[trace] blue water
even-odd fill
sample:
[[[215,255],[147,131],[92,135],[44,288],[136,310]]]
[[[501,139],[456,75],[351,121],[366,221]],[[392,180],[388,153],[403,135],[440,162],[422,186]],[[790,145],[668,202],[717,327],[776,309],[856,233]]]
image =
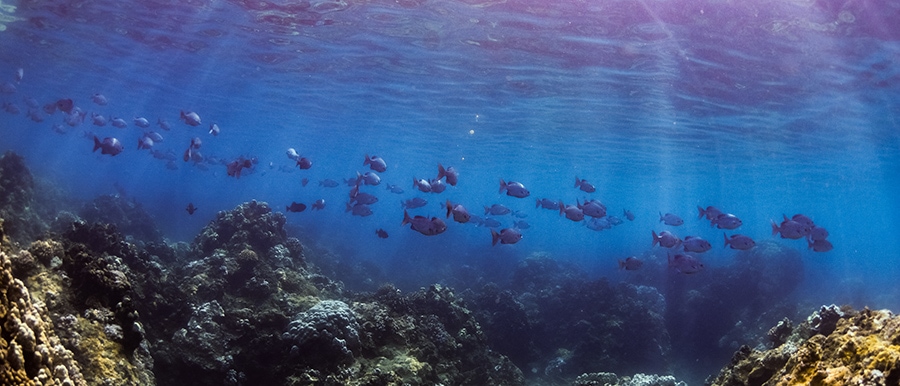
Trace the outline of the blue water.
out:
[[[821,2],[615,1],[611,2],[477,1],[272,2],[264,1],[22,1],[3,9],[5,30],[0,33],[0,82],[12,82],[17,68],[25,70],[16,92],[0,96],[23,109],[18,115],[0,112],[0,146],[24,155],[33,172],[79,199],[124,192],[144,205],[170,241],[190,241],[217,213],[254,198],[281,209],[293,202],[327,201],[324,211],[287,214],[289,227],[343,259],[372,261],[385,269],[385,276],[416,289],[465,264],[498,275],[534,253],[576,263],[592,275],[623,279],[615,261],[651,251],[651,230],[703,236],[715,247],[700,257],[709,266],[728,264],[736,251],[722,248],[722,232],[696,218],[696,206],[714,205],[739,216],[745,224],[736,231],[759,240],[774,240],[802,252],[806,269],[796,277],[810,302],[856,301],[858,306],[900,308],[898,242],[900,147],[899,2]],[[482,206],[499,203],[525,214],[530,225],[519,244],[492,246],[488,228],[452,223],[444,234],[428,238],[401,226],[400,199],[426,197],[430,204],[411,213],[439,217],[444,200],[458,201],[480,216]],[[359,218],[344,212],[348,187],[320,188],[318,180],[347,178],[368,170],[362,163],[365,154],[376,154],[388,161],[381,186],[361,189],[380,197],[371,217]],[[637,219],[599,233],[533,205],[537,197],[572,202],[590,197],[603,201],[614,216],[631,209]],[[25,116],[25,95],[42,104],[69,97],[84,110],[125,118],[129,128],[96,127],[87,121],[59,135],[50,129],[63,118],[58,112],[38,124]],[[783,240],[771,236],[769,221],[802,212],[829,230],[833,252],[810,252],[804,240]],[[195,135],[203,140],[202,154],[229,161],[241,156],[258,158],[257,166],[239,179],[227,176],[223,165],[207,165],[207,171],[179,159]],[[136,116],[169,121],[172,131],[151,127],[166,138],[154,148],[175,152],[177,171],[135,146],[141,131],[130,121]],[[460,183],[441,194],[416,193],[411,179],[436,177],[438,162],[460,171]],[[83,131],[120,138],[126,151],[115,157],[93,153]],[[500,178],[523,182],[533,194],[524,200],[497,193]],[[311,170],[298,170],[284,152],[290,146],[315,162]],[[194,129],[179,121],[179,110],[198,111],[204,124]],[[673,229],[658,222],[659,212],[680,214],[686,224]],[[592,181],[598,192],[589,195],[572,187],[575,176]],[[89,97],[98,92],[110,99],[107,106],[94,105]],[[386,191],[384,184],[397,184],[406,190],[401,196]],[[218,138],[206,133],[210,122],[222,127]],[[200,209],[191,217],[183,210],[190,201]],[[379,227],[390,232],[386,241],[374,236]],[[505,228],[515,219],[499,217]]]

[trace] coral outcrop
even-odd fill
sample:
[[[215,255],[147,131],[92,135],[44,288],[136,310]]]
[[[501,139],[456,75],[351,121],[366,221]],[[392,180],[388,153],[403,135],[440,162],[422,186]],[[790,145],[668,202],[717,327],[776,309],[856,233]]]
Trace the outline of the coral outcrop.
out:
[[[711,384],[716,386],[759,385],[771,386],[782,385],[900,385],[900,318],[885,310],[874,310],[864,309],[860,311],[842,310],[834,306],[823,306],[821,310],[813,314],[794,329],[790,337],[782,344],[768,350],[758,350],[745,346],[735,353],[730,365],[721,371]]]
[[[573,386],[687,386],[684,382],[677,381],[673,376],[667,375],[663,376],[657,375],[639,373],[632,376],[619,377],[614,373],[601,372],[603,373],[594,373],[582,374],[575,379]]]
[[[5,233],[14,241],[25,244],[45,230],[46,226],[36,212],[35,197],[35,182],[33,176],[26,166],[23,157],[9,151],[0,158],[0,216],[3,220]]]

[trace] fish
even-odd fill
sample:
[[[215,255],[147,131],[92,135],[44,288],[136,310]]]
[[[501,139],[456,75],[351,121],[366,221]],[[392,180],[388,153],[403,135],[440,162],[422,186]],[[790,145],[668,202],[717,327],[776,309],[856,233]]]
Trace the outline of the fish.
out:
[[[819,240],[811,241],[813,240],[807,240],[808,244],[808,249],[812,249],[815,252],[827,252],[833,250],[833,245],[828,241],[824,239]]]
[[[523,218],[527,218],[528,216],[528,214],[524,212],[519,210],[516,210],[511,212],[514,217],[522,219]]]
[[[585,226],[594,231],[600,231],[612,228],[612,225],[607,218],[591,218],[589,221],[585,222]]]
[[[404,217],[401,226],[409,224],[412,229],[426,236],[433,236],[444,232],[447,227],[443,220],[436,217],[429,218],[421,216],[410,217],[407,211],[404,210]]]
[[[628,221],[633,221],[635,217],[633,213],[629,210],[625,209],[624,208],[623,213],[625,217]]]
[[[683,224],[683,220],[677,215],[671,213],[667,213],[664,215],[660,213],[660,221],[667,225],[674,226],[679,226]]]
[[[370,171],[363,174],[357,173],[357,183],[362,183],[366,185],[372,186],[376,186],[380,184],[381,180],[380,176],[374,172]]]
[[[689,252],[702,253],[707,251],[711,249],[711,244],[706,240],[696,236],[686,236],[682,243],[685,252]]]
[[[705,266],[696,258],[686,254],[674,254],[676,255],[668,254],[668,263],[669,267],[680,273],[689,274],[699,273]]]
[[[13,83],[7,82],[0,85],[0,92],[1,92],[5,94],[13,94],[17,92],[17,88],[16,87]]]
[[[301,203],[292,202],[290,206],[286,206],[286,211],[298,213],[303,211],[306,210],[307,206],[305,204]]]
[[[773,221],[771,221],[772,233],[773,236],[780,233],[780,238],[793,239],[799,239],[809,234],[810,230],[807,226],[795,221],[789,219],[785,216],[783,221],[779,226]]]
[[[243,157],[239,157],[239,158],[226,164],[226,171],[228,176],[232,176],[240,179],[242,169],[247,168],[251,168],[253,164],[251,160]],[[190,151],[190,148],[187,150]]]
[[[113,117],[112,117],[109,122],[113,127],[120,128],[122,129],[127,128],[127,123],[124,119]]]
[[[658,236],[655,231],[652,231],[653,241],[652,246],[659,245],[666,248],[672,248],[677,246],[682,242],[679,238],[670,232],[666,231],[662,231]]]
[[[48,103],[43,106],[43,108],[44,112],[49,115],[51,115],[55,113],[57,109],[57,104],[55,103]]]
[[[96,126],[103,127],[107,124],[107,119],[102,115],[98,113],[95,112],[91,114],[92,122],[92,124]]]
[[[574,187],[576,187],[585,192],[589,193],[593,193],[596,191],[595,186],[590,183],[587,180],[583,179],[579,179],[576,175],[575,179],[575,183]]]
[[[22,68],[17,68],[15,75],[15,80],[18,84],[23,79],[24,75],[24,69]]]
[[[541,207],[542,208],[552,210],[558,210],[560,209],[559,202],[551,200],[546,198],[541,198],[543,199],[537,199],[535,208]]]
[[[633,256],[630,256],[623,260],[618,260],[619,269],[622,269],[630,271],[637,270],[641,268],[643,261],[640,260]]]
[[[66,134],[67,131],[66,130],[64,126],[58,123],[52,126],[52,129],[55,133],[60,134]]]
[[[414,176],[413,181],[413,187],[416,188],[421,191],[427,193],[431,192],[431,185],[428,180],[424,179],[416,179]]]
[[[755,242],[749,237],[744,235],[738,234],[733,235],[729,238],[724,232],[723,234],[725,242],[724,246],[726,247],[730,246],[730,248],[738,250],[749,250],[755,246]]]
[[[352,215],[363,217],[371,215],[373,213],[371,209],[368,205],[362,204],[357,203],[351,206],[349,203],[346,206],[345,212],[351,212]]]
[[[301,180],[301,186],[304,187],[308,185],[309,179],[305,177],[302,179]]]
[[[470,221],[471,217],[467,210],[463,205],[459,204],[453,204],[447,199],[445,206],[447,211],[446,216],[448,218],[452,215],[455,222],[461,223],[466,223]]]
[[[160,118],[158,118],[157,125],[162,129],[168,131],[171,129],[171,126],[167,121]]]
[[[310,169],[312,165],[312,161],[306,157],[300,157],[296,162],[296,166],[297,166],[302,170],[306,170]]]
[[[816,226],[814,225],[810,231],[808,238],[809,240],[814,241],[824,240],[828,237],[829,233],[825,228]]]
[[[364,192],[359,192],[351,197],[350,203],[354,202],[362,204],[369,205],[376,203],[379,199],[375,196]]]
[[[34,98],[29,96],[25,96],[24,98],[23,96],[23,100],[28,107],[32,109],[36,109],[40,108],[40,106],[38,102]]]
[[[370,156],[366,153],[363,165],[369,165],[370,169],[377,172],[381,173],[385,172],[387,167],[385,161],[381,157],[377,156]]]
[[[108,100],[105,96],[100,93],[96,93],[91,96],[91,98],[92,102],[96,104],[101,106],[105,106],[108,104]]]
[[[732,214],[728,213],[721,213],[710,222],[711,226],[715,225],[719,229],[727,229],[732,230],[737,228],[741,226],[742,222],[739,218]]]
[[[814,227],[814,223],[812,219],[805,215],[801,214],[795,214],[795,215],[791,217],[791,220],[795,221],[806,226],[806,227],[810,228]],[[785,220],[788,217],[784,216]]]
[[[196,207],[191,203],[189,203],[186,208],[186,212],[187,211],[189,215],[193,215],[198,208]]]
[[[299,153],[293,148],[287,148],[286,153],[287,157],[292,160],[297,161],[300,157]]]
[[[484,205],[484,213],[485,215],[489,214],[494,215],[504,215],[508,214],[512,211],[503,205],[499,204],[494,204],[489,207]]]
[[[438,174],[436,179],[439,180],[442,178],[446,178],[446,183],[452,186],[456,186],[458,182],[458,173],[455,168],[451,166],[445,169],[439,162],[438,167]]]
[[[520,241],[523,237],[521,233],[518,229],[512,228],[506,228],[498,232],[491,228],[492,246],[496,245],[498,241],[502,244],[514,244]]]
[[[707,206],[704,210],[704,208],[698,205],[698,220],[704,217],[708,220],[712,221],[721,214],[723,214],[723,212],[717,208],[713,206]]]
[[[438,179],[432,179],[429,183],[431,186],[431,193],[439,194],[446,190],[446,186],[447,186],[442,180]]]
[[[150,122],[145,118],[141,117],[134,117],[133,121],[135,125],[141,128],[147,128],[150,126]]]
[[[566,218],[576,222],[584,220],[584,214],[582,210],[576,205],[566,205],[561,201],[559,201],[559,207],[560,215],[565,214]]]
[[[514,181],[506,182],[502,179],[500,179],[500,184],[499,193],[506,191],[506,194],[513,197],[522,198],[529,196],[530,192],[527,190],[523,184]]]
[[[165,140],[164,139],[162,135],[154,131],[150,131],[144,134],[151,139],[156,143],[162,142]]]
[[[150,138],[146,136],[143,136],[138,139],[138,144],[137,148],[138,150],[145,149],[150,149],[154,146],[154,141]]]
[[[175,153],[170,150],[169,150],[165,152],[158,150],[151,150],[151,153],[154,158],[159,159],[163,159],[171,161],[175,161],[176,157]]]
[[[61,111],[66,113],[67,114],[71,114],[72,111],[74,107],[74,102],[70,99],[59,99],[56,103],[56,108]]]
[[[579,203],[576,199],[576,206],[587,216],[597,218],[601,218],[607,215],[607,211],[606,206],[599,201],[593,200],[588,201],[583,204]]]
[[[82,123],[87,113],[76,107],[71,110],[65,118],[65,122],[70,126],[74,127]]]
[[[321,210],[325,208],[325,199],[318,199],[313,204],[312,203],[311,210]]]
[[[611,215],[606,217],[610,224],[614,226],[617,226],[623,224],[624,222],[623,220],[615,216],[614,216]]]
[[[380,228],[376,230],[375,233],[379,238],[385,239],[389,237],[387,232],[384,230]]]
[[[189,112],[181,111],[180,114],[180,119],[190,126],[196,127],[200,125],[201,121],[200,117],[197,113],[193,112]]]
[[[27,115],[31,120],[37,123],[40,123],[44,121],[44,119],[40,114],[39,109],[29,108]]]
[[[2,107],[5,112],[12,114],[19,114],[21,111],[19,107],[15,104],[10,102],[3,102],[3,103]]]
[[[514,228],[521,229],[528,229],[530,228],[530,224],[526,221],[522,220],[517,220],[519,221],[514,221],[513,226]]]
[[[101,141],[98,137],[94,136],[93,138],[94,142],[93,152],[96,152],[96,150],[101,149],[101,154],[114,156],[120,154],[123,150],[123,146],[120,141],[116,138],[112,137],[106,137]]]
[[[319,186],[321,186],[329,188],[333,188],[338,186],[339,184],[338,182],[332,179],[326,179],[324,180],[320,180],[319,182]]]
[[[422,207],[426,205],[427,204],[427,200],[417,197],[405,201],[401,201],[402,207],[402,208],[407,209],[413,209]]]
[[[214,136],[218,136],[220,132],[220,130],[219,126],[215,123],[214,123],[210,125],[209,134],[211,134]]]
[[[491,228],[497,228],[501,226],[502,224],[497,220],[493,218],[488,217],[483,219],[480,225],[482,225]]]
[[[202,145],[202,140],[198,137],[193,137],[190,142],[189,147],[195,149],[200,149]]]
[[[403,194],[404,190],[400,187],[398,185],[388,184],[387,186],[386,184],[386,189],[392,193],[399,194]]]

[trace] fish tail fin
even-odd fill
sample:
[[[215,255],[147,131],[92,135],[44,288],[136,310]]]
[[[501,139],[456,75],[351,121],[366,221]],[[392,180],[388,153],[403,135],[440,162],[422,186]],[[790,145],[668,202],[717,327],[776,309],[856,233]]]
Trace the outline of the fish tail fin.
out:
[[[92,152],[94,152],[98,149],[101,148],[102,144],[100,140],[99,140],[97,136],[94,136],[93,138],[94,142],[94,146]]]
[[[503,179],[501,177],[500,181],[500,185],[499,192],[497,193],[502,193],[507,187],[507,185]]]
[[[620,259],[618,262],[619,269],[624,269],[626,264],[625,261]]]
[[[416,178],[414,176],[412,180],[413,182],[412,188],[413,186],[413,188],[417,188],[418,186],[418,182]]]
[[[446,217],[444,218],[449,218],[451,214],[452,210],[452,206],[449,200],[449,198],[446,202]]]
[[[493,229],[491,229],[492,241],[492,246],[496,245],[500,238],[500,234],[498,233]]]
[[[664,218],[661,212],[659,212],[660,219],[658,220],[661,222],[665,221],[664,220]]]
[[[484,206],[484,213],[485,215],[489,214],[490,210],[490,207],[486,206]]]
[[[652,246],[656,246],[659,242],[659,238],[657,234],[656,234],[654,230],[652,230],[652,238],[653,236]]]
[[[352,209],[352,207],[348,201],[346,204],[345,202],[345,213],[348,212],[350,212]]]
[[[446,176],[446,171],[440,162],[438,165],[438,174],[436,179],[439,180],[445,176]]]
[[[575,178],[575,182],[574,187],[579,187],[581,185],[581,181],[576,175]]]
[[[541,201],[540,199],[536,199],[536,204],[535,208],[539,208],[541,205]]]
[[[807,237],[808,249],[813,249],[814,245],[814,244],[811,240],[810,241]]]
[[[560,214],[561,216],[564,212],[565,214],[565,205],[563,201],[561,200],[559,202]]]
[[[411,219],[406,210],[404,210],[404,217],[401,223],[401,226],[406,225],[406,224],[411,222]]]
[[[772,229],[772,234],[773,236],[778,234],[780,231],[779,227],[778,226],[775,222],[770,220],[771,225]]]
[[[371,162],[369,157],[368,154],[365,154],[365,159],[363,163],[364,167],[366,165],[369,165]],[[377,231],[376,232],[377,234]]]
[[[786,221],[791,220],[785,215],[787,214],[783,214],[783,220]]]
[[[725,232],[723,232],[724,242],[724,246],[722,247],[727,247],[730,243],[728,238]]]
[[[705,209],[700,206],[697,206],[698,212],[699,212],[698,217],[698,219],[702,219],[706,214],[706,213]]]

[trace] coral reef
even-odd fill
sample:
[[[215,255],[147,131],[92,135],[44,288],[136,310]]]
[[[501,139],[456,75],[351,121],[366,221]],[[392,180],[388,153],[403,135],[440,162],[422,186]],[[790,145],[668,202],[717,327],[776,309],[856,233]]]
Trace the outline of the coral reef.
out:
[[[3,226],[5,233],[14,241],[26,244],[46,229],[46,225],[36,212],[35,197],[35,180],[26,166],[22,157],[8,150],[0,159],[0,216],[3,220]]]
[[[612,373],[603,372],[601,373],[589,373],[578,376],[574,381],[573,386],[687,386],[684,382],[677,381],[673,376],[668,375],[664,376],[639,373],[629,377],[627,376],[619,378],[616,374]]]
[[[801,384],[824,385],[900,385],[900,318],[885,310],[880,311],[865,309],[860,311],[842,310],[834,306],[823,306],[821,310],[816,312],[795,328],[786,342],[771,349],[763,351],[744,346],[734,354],[731,364],[722,370],[711,384],[717,386],[758,385],[790,385]]]
[[[154,242],[158,243],[162,241],[162,235],[155,225],[152,218],[137,201],[128,199],[119,195],[101,195],[81,207],[79,214],[84,221],[90,223],[101,223],[114,225],[118,231],[125,235],[147,242]]]

